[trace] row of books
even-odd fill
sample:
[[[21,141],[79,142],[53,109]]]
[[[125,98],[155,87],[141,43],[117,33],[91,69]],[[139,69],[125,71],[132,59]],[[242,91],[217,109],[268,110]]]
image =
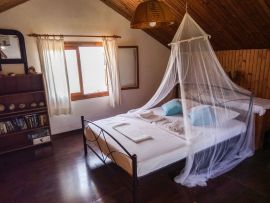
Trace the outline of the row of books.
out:
[[[48,125],[48,118],[46,114],[30,114],[32,115],[27,115],[10,119],[5,121],[0,121],[0,135],[14,132],[18,131],[23,130],[41,127]]]

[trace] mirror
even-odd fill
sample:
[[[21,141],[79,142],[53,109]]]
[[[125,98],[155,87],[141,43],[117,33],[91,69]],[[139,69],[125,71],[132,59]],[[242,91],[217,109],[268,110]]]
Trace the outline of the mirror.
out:
[[[1,69],[1,64],[24,64],[25,73],[27,73],[27,62],[24,38],[21,32],[15,30],[1,29],[0,30],[0,71]]]
[[[17,35],[2,35],[0,34],[0,54],[1,59],[21,59],[20,47],[19,43],[19,39]]]
[[[120,77],[120,82],[122,89],[135,89],[139,88],[139,65],[138,50],[138,46],[119,46],[118,52],[118,56]]]

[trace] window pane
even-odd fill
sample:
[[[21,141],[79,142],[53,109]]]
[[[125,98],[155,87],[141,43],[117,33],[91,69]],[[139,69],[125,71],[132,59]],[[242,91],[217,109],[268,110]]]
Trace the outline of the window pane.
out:
[[[76,50],[65,50],[66,59],[68,74],[70,88],[70,92],[72,93],[76,93],[80,92],[80,84],[79,79],[78,66],[77,59]]]
[[[84,94],[108,91],[107,90],[105,75],[105,70],[104,57],[103,48],[101,47],[79,47],[81,64],[82,74],[84,89]]]

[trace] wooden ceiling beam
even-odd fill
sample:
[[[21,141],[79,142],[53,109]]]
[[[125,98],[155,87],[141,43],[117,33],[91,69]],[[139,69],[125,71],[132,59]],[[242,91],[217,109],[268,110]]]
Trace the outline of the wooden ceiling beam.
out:
[[[30,0],[1,0],[0,3],[0,13],[5,11],[18,5],[26,2]]]

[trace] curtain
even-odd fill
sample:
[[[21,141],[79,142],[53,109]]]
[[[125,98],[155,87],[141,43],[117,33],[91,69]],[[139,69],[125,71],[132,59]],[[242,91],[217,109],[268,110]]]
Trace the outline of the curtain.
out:
[[[69,86],[68,81],[67,68],[65,59],[64,46],[64,42],[63,38],[38,37],[37,40],[38,51],[41,65],[41,69],[44,75],[46,89],[47,93],[48,107],[50,116],[65,114],[71,114],[71,104]]]
[[[119,106],[121,103],[121,88],[119,76],[118,60],[116,39],[108,38],[103,38],[103,44],[105,56],[106,69],[108,84],[109,94],[109,98],[111,106],[114,107]]]

